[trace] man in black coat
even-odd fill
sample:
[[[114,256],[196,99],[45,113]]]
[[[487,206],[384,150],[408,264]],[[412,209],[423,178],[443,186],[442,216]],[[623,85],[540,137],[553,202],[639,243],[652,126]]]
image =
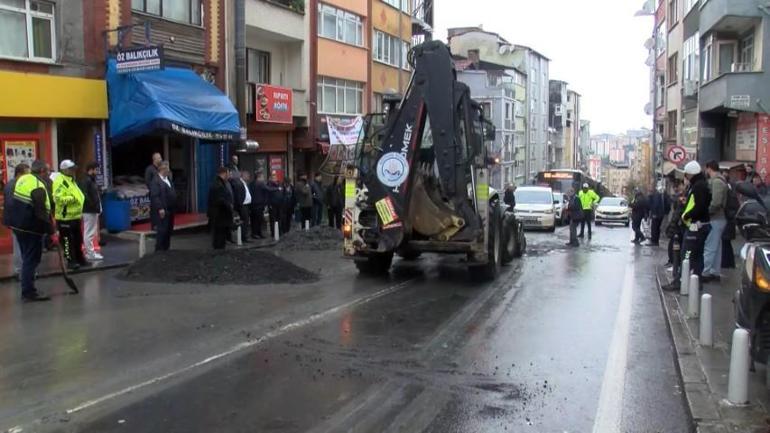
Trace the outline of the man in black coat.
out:
[[[97,238],[99,222],[99,216],[102,212],[101,198],[99,187],[96,181],[96,175],[99,165],[95,162],[91,162],[86,167],[86,176],[80,181],[80,188],[85,197],[84,202],[82,219],[84,228],[84,246],[86,259],[92,261],[98,261],[104,259],[102,255],[95,251],[94,243],[97,242]]]
[[[251,237],[254,239],[263,239],[264,216],[264,212],[269,203],[269,192],[262,172],[257,172],[254,181],[249,184],[249,189],[252,199],[250,210],[251,228]]]
[[[158,167],[158,174],[152,181],[150,185],[151,221],[153,227],[156,232],[156,242],[155,251],[167,251],[170,247],[170,242],[174,227],[174,219],[177,195],[170,177],[170,169],[167,161],[162,161]]]
[[[308,182],[311,190],[313,203],[312,208],[312,216],[311,225],[316,226],[320,225],[322,221],[324,205],[329,206],[330,204],[324,202],[325,191],[322,183],[323,179],[321,174],[317,173],[313,179]]]
[[[275,172],[272,172],[269,181],[266,185],[266,189],[268,192],[269,214],[271,236],[275,238],[275,232],[276,222],[278,223],[279,229],[279,234],[283,233],[282,228],[282,218],[284,202],[284,193],[282,184],[278,182],[277,176]]]
[[[237,171],[230,170],[230,177],[229,182],[233,192],[233,204],[234,216],[238,218],[241,226],[241,240],[244,244],[250,242],[248,239],[249,213],[249,209],[251,205],[251,195],[248,187],[248,183],[243,178],[243,176],[249,176],[247,172],[241,173]],[[236,230],[235,224],[231,229]]]
[[[651,219],[651,237],[649,245],[652,246],[658,246],[659,244],[661,226],[664,219],[669,213],[671,209],[671,204],[668,196],[662,186],[649,197],[649,211]]]
[[[580,247],[577,234],[577,228],[586,217],[582,207],[582,203],[574,188],[570,188],[567,194],[568,198],[568,202],[567,211],[569,212],[570,220],[570,239],[566,246],[575,247]]]
[[[152,156],[152,162],[145,170],[144,178],[145,184],[149,189],[152,182],[157,176],[159,171],[159,166],[163,160],[161,154],[156,152]]]
[[[234,205],[232,189],[227,180],[229,175],[228,169],[220,166],[210,188],[208,198],[208,214],[210,227],[212,231],[212,244],[214,249],[224,249],[233,223]]]
[[[631,204],[632,213],[631,217],[632,221],[632,228],[635,234],[635,236],[632,242],[636,244],[643,242],[646,238],[642,232],[641,228],[642,220],[646,218],[649,212],[649,208],[647,199],[639,189],[636,189],[634,198]]]

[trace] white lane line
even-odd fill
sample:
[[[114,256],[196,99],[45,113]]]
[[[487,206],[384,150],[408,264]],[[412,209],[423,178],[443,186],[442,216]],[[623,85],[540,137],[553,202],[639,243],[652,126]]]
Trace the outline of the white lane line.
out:
[[[609,352],[593,429],[593,433],[608,433],[621,431],[623,400],[627,362],[634,282],[634,273],[633,264],[628,264],[626,267],[622,290]]]
[[[177,370],[165,374],[85,402],[65,412],[69,414],[73,414],[148,386],[167,380],[194,369],[260,344],[294,330],[322,320],[343,310],[365,304],[393,293],[406,287],[414,280],[408,280],[403,282],[349,302],[310,316],[304,319],[283,326],[275,330],[271,331],[256,339],[238,344],[223,352],[219,353]]]

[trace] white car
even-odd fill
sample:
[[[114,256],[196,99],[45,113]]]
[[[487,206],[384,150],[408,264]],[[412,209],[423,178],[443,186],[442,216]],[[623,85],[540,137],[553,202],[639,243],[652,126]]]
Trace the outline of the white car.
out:
[[[604,223],[621,223],[628,227],[630,223],[630,209],[627,200],[621,197],[605,197],[601,199],[595,212],[595,221],[596,225],[600,225]]]
[[[553,195],[554,199],[555,213],[555,217],[557,224],[564,225],[567,221],[567,216],[565,212],[567,208],[566,197],[563,193],[558,192],[554,192]]]
[[[556,207],[554,203],[554,195],[552,189],[548,187],[527,186],[517,188],[515,194],[516,204],[514,210],[516,218],[522,223],[525,228],[536,228],[545,229],[554,232],[556,225]]]

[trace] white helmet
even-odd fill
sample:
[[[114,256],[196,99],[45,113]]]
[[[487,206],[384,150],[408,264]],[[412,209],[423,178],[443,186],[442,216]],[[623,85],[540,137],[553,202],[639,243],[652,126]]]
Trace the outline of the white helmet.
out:
[[[589,184],[588,183],[584,183],[583,186],[583,188],[589,188]]]
[[[685,165],[684,170],[685,174],[692,175],[696,175],[700,173],[701,173],[702,169],[700,165],[697,161],[690,161]]]

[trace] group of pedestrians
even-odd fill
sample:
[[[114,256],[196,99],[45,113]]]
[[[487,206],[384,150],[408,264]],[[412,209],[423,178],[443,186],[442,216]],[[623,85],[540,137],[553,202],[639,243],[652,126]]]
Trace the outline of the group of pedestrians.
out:
[[[100,191],[96,181],[97,163],[88,164],[80,181],[76,179],[77,166],[74,161],[67,159],[61,162],[58,173],[51,175],[49,166],[45,162],[37,160],[30,165],[21,163],[15,167],[14,178],[5,185],[3,223],[11,229],[14,240],[14,269],[18,272],[23,300],[29,302],[50,300],[48,296],[40,294],[35,286],[35,277],[47,239],[51,240],[51,248],[61,248],[68,268],[74,270],[93,262],[103,260],[103,256],[95,250],[100,215],[102,211]]]

